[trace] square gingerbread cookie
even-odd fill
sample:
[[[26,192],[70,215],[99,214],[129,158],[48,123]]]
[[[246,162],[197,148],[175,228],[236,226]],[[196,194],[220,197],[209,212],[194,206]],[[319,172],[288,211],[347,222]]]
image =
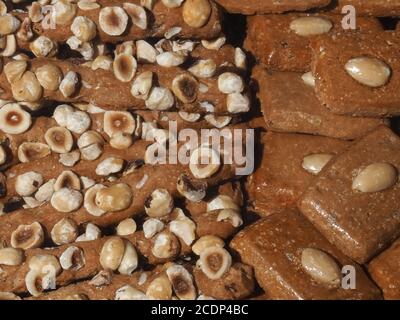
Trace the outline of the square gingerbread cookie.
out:
[[[307,187],[311,184],[315,177],[327,162],[335,155],[343,151],[350,143],[346,141],[318,136],[295,134],[289,134],[269,132],[262,139],[263,148],[261,164],[258,169],[249,177],[248,186],[249,199],[258,215],[266,216],[286,209],[295,207],[297,201]]]
[[[253,54],[259,62],[269,69],[281,71],[287,71],[306,72],[310,71],[311,66],[312,54],[310,46],[310,40],[314,39],[317,35],[326,34],[343,31],[342,24],[342,16],[322,13],[314,14],[289,13],[280,15],[260,15],[248,17],[248,29],[245,44],[246,49],[253,53]],[[381,31],[382,28],[378,20],[373,18],[357,18],[357,30],[372,30]]]
[[[366,118],[337,115],[328,111],[324,105],[317,99],[312,82],[313,78],[308,78],[309,74],[302,75],[301,73],[287,72],[269,72],[261,67],[255,68],[254,77],[258,83],[261,106],[268,129],[279,132],[300,133],[319,135],[342,139],[346,139],[350,140],[362,137],[367,133],[388,122],[388,121],[377,118]]]
[[[400,38],[396,32],[355,32],[353,33],[338,33],[313,41],[312,47],[313,51],[313,70],[316,80],[316,93],[322,103],[326,105],[328,109],[337,114],[357,116],[370,116],[375,117],[400,115],[400,60],[399,56],[400,46]]]
[[[341,253],[337,248],[332,245],[297,211],[288,211],[283,213],[272,215],[253,224],[242,231],[233,239],[230,246],[238,252],[243,262],[253,266],[258,282],[271,299],[288,300],[321,299],[325,300],[336,299],[380,299],[380,293],[376,286],[368,279],[362,268]],[[342,283],[342,270],[343,266],[349,266],[355,271],[356,283],[356,289],[345,289]]]
[[[387,127],[380,128],[361,139],[355,143],[343,153],[337,156],[314,181],[301,198],[298,205],[302,212],[330,242],[335,244],[342,252],[359,263],[367,262],[392,243],[400,234],[400,186],[398,173],[400,169],[400,138]]]

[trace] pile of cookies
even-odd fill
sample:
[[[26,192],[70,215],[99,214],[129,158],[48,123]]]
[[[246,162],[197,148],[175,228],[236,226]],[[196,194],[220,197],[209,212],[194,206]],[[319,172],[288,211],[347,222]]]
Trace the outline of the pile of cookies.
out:
[[[315,0],[260,1],[212,0],[42,0],[34,1],[17,0],[0,2],[0,299],[122,300],[265,299],[400,299],[399,248],[400,227],[399,202],[400,139],[391,128],[391,119],[400,114],[400,94],[398,90],[400,37],[396,30],[387,30],[378,17],[400,17],[399,1]],[[227,133],[256,130],[255,154],[256,168],[250,176],[238,175],[239,164],[230,162],[206,142],[189,154],[187,162],[163,162],[156,150],[185,146],[170,134],[170,123],[175,122],[178,131],[188,129],[200,134],[204,128]],[[341,9],[345,4],[354,6],[358,15],[355,30],[344,30]],[[345,286],[344,270],[355,276],[356,281]],[[211,161],[202,163],[205,154]]]

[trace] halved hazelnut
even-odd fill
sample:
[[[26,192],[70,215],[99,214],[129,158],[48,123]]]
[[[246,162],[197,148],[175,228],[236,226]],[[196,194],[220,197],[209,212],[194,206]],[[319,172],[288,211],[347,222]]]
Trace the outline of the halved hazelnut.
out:
[[[116,230],[117,235],[124,236],[130,235],[135,233],[137,228],[136,222],[131,217],[120,222],[117,227]]]
[[[161,259],[171,259],[175,257],[179,254],[180,250],[180,243],[175,235],[168,231],[162,231],[155,236],[152,240],[152,247],[151,251],[154,256]]]
[[[196,181],[191,180],[190,178],[183,174],[181,175],[180,175],[177,181],[177,189],[180,194],[190,201],[194,202],[198,202],[205,198],[207,189],[208,186],[206,182]]]
[[[20,105],[16,103],[11,103],[3,106],[0,110],[0,129],[4,132],[10,134],[18,134],[26,132],[30,127],[32,123],[31,116],[29,113],[22,109]]]
[[[116,56],[113,63],[113,68],[114,74],[117,79],[122,82],[127,82],[131,81],[134,77],[136,73],[137,69],[137,63],[135,58],[131,55],[125,53],[121,53]]]
[[[88,213],[95,216],[100,216],[107,212],[106,211],[97,206],[95,200],[98,190],[105,188],[104,186],[100,184],[96,184],[86,191],[84,198],[84,206]]]
[[[127,27],[128,23],[128,16],[125,11],[120,7],[114,6],[112,7],[106,7],[102,9],[99,14],[99,24],[101,29],[107,34],[111,36],[119,36],[124,33]]]
[[[34,40],[34,41],[30,43],[29,47],[33,54],[37,57],[54,57],[58,50],[58,46],[56,42],[54,42],[49,38],[45,36],[39,36],[39,37]]]
[[[101,156],[103,152],[103,148],[102,144],[98,143],[94,143],[94,144],[89,145],[80,149],[81,153],[82,159],[89,161],[93,161],[97,159]]]
[[[79,81],[79,79],[78,74],[72,71],[69,71],[61,82],[59,88],[60,92],[64,95],[63,96],[67,98],[72,96],[76,92]]]
[[[64,166],[69,167],[73,167],[80,159],[80,152],[77,150],[75,150],[64,154],[60,154],[59,158],[59,162]]]
[[[172,296],[172,289],[171,284],[167,276],[165,275],[161,275],[152,281],[149,285],[146,292],[146,296],[154,300],[171,300]]]
[[[96,132],[98,131],[91,130],[82,134],[79,138],[77,142],[79,149],[95,144],[99,144],[102,145],[104,144],[104,140],[100,133]]]
[[[103,161],[98,164],[95,171],[97,175],[103,176],[107,176],[111,174],[120,172],[123,168],[125,163],[124,159],[119,158],[115,157],[110,157],[103,160]]]
[[[146,107],[151,110],[161,111],[165,111],[173,107],[175,103],[174,95],[172,93],[169,89],[161,87],[154,87],[151,91],[149,96],[147,100],[145,102]]]
[[[118,272],[121,274],[126,275],[131,275],[133,271],[137,268],[138,264],[138,256],[135,248],[129,241],[125,241],[125,248],[123,256],[118,268]]]
[[[15,33],[19,28],[21,23],[20,22],[16,17],[11,14],[5,14],[0,16],[0,36],[3,36]]]
[[[21,265],[23,262],[25,258],[23,250],[14,248],[3,248],[1,249],[0,250],[0,265],[15,266]]]
[[[21,196],[29,196],[36,192],[38,188],[42,185],[43,181],[43,177],[40,173],[32,171],[31,171],[24,173],[17,176],[15,182],[15,191]]]
[[[51,238],[55,244],[60,245],[72,243],[75,241],[78,236],[78,227],[75,221],[71,219],[67,218],[64,218],[55,224],[51,231]]]
[[[35,74],[39,82],[43,88],[47,90],[54,91],[58,90],[59,87],[63,78],[63,75],[61,69],[57,66],[53,64],[46,64],[36,69]]]
[[[61,267],[65,270],[72,270],[76,271],[80,269],[85,266],[85,259],[83,250],[75,246],[70,246],[62,253],[60,257],[60,261]]]
[[[172,197],[168,191],[164,189],[157,189],[152,192],[152,194],[146,199],[145,204],[145,210],[147,215],[154,218],[162,217],[169,214],[172,210],[174,205]]]
[[[151,44],[144,40],[139,40],[137,41],[136,42],[136,49],[137,47],[136,54],[137,58],[139,62],[144,63],[155,63],[158,52],[157,51]]]
[[[154,235],[163,230],[165,226],[163,222],[162,221],[158,219],[150,218],[143,223],[143,230],[145,238],[149,239],[153,237]]]
[[[225,244],[224,242],[221,238],[211,235],[207,235],[200,238],[194,243],[192,247],[192,251],[197,255],[200,256],[201,252],[207,248],[216,246],[222,248],[226,245]]]
[[[133,3],[123,3],[123,8],[130,17],[133,24],[143,30],[147,30],[148,20],[146,10],[141,6],[137,5]]]
[[[232,258],[228,251],[223,248],[217,246],[213,246],[205,249],[200,253],[200,267],[203,272],[209,279],[213,280],[217,280],[221,278],[230,268],[232,263]]]
[[[194,150],[190,158],[190,162],[189,167],[191,172],[195,178],[199,179],[203,179],[208,178],[215,174],[219,169],[221,165],[220,155],[213,148],[202,146]]]
[[[123,150],[129,148],[133,143],[133,139],[132,135],[123,133],[117,133],[111,138],[109,142],[111,147],[112,147],[119,150]]]
[[[53,21],[58,25],[66,25],[72,22],[72,21],[76,15],[77,9],[77,8],[76,4],[69,2],[71,1],[63,0],[59,0],[53,5],[51,13],[52,22]]]
[[[29,6],[28,11],[29,18],[30,18],[33,23],[37,23],[41,21],[44,17],[43,13],[42,12],[42,7],[40,3],[38,2],[32,2],[31,6]]]
[[[193,283],[193,276],[189,273],[187,269],[182,266],[177,264],[174,264],[167,268],[166,273],[171,283],[175,293],[180,300],[195,300],[197,296],[197,292],[195,287]]]
[[[109,269],[114,271],[118,269],[124,255],[125,249],[125,243],[123,239],[119,237],[110,237],[104,244],[101,251],[100,256],[100,262],[101,266],[105,269]]]
[[[92,63],[91,65],[91,69],[93,70],[102,69],[107,71],[112,70],[113,61],[109,56],[101,55],[97,57],[96,57]]]
[[[35,199],[40,202],[43,202],[50,201],[51,197],[54,192],[54,187],[55,179],[51,179],[39,187],[39,188],[35,194]]]
[[[129,185],[123,183],[119,183],[110,187],[101,189],[97,193],[95,199],[96,205],[100,208],[107,212],[111,212],[120,211],[126,209],[131,205],[133,197],[132,191]]]
[[[86,112],[82,111],[76,111],[71,113],[67,114],[67,121],[66,125],[67,129],[73,132],[78,134],[82,134],[87,130],[90,128],[91,123],[91,119],[89,115]]]
[[[179,53],[175,52],[164,52],[157,55],[156,60],[159,66],[166,67],[166,68],[171,67],[176,67],[184,63],[185,62],[187,57]]]
[[[68,126],[67,125],[67,121],[68,115],[74,112],[75,112],[75,108],[72,107],[72,106],[65,104],[61,104],[63,105],[58,105],[55,109],[53,113],[53,117],[59,126],[64,127]]]
[[[198,82],[194,77],[187,74],[182,74],[176,77],[175,77],[172,83],[172,89],[176,97],[181,101],[186,104],[190,103],[195,101],[197,97],[197,93],[199,88],[199,84]]]
[[[30,71],[26,71],[19,80],[17,80],[11,84],[11,88],[13,96],[17,101],[37,102],[41,98],[43,93],[43,89],[40,84],[34,73]]]
[[[84,16],[79,16],[77,17],[76,17],[71,25],[71,30],[74,35],[80,40],[83,42],[88,42],[92,40],[96,37],[97,31],[96,25],[93,21],[88,18]]]
[[[200,28],[204,26],[209,20],[212,10],[210,2],[207,0],[186,0],[184,4],[182,13],[184,22],[191,27],[196,28]]]
[[[73,144],[73,138],[71,133],[68,129],[61,127],[52,127],[46,131],[45,136],[46,143],[47,143],[53,152],[60,153],[66,153],[71,151]]]
[[[188,71],[198,78],[210,78],[214,76],[216,72],[217,68],[215,61],[211,59],[206,59],[208,60],[201,60],[197,61],[194,65],[189,68]]]
[[[104,113],[103,127],[104,131],[110,138],[119,133],[133,134],[135,127],[135,120],[132,115],[132,114],[126,111],[108,111]]]
[[[133,96],[137,98],[145,100],[147,99],[151,90],[153,83],[153,73],[150,71],[145,71],[136,77],[132,84],[131,91],[132,96]]]
[[[63,171],[58,177],[55,182],[54,186],[54,190],[57,191],[63,188],[68,188],[77,190],[81,190],[81,183],[79,178],[74,172],[67,170],[68,171]]]
[[[12,61],[8,63],[4,66],[4,75],[5,73],[7,79],[10,84],[20,79],[25,72],[28,66],[27,62],[23,60],[19,60],[21,61]]]
[[[55,191],[51,198],[51,204],[57,211],[66,213],[74,211],[78,209],[81,205],[83,201],[83,199],[82,195],[79,191],[71,189],[66,188],[62,188],[61,190]]]
[[[11,239],[11,246],[14,248],[20,248],[24,250],[40,247],[43,243],[44,239],[44,233],[42,227],[37,221],[29,225],[19,225],[17,229],[12,232]]]

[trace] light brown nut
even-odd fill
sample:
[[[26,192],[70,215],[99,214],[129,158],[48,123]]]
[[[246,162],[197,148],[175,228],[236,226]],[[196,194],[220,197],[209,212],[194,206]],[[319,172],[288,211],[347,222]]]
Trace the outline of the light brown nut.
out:
[[[333,155],[331,154],[312,154],[305,157],[304,158],[302,164],[303,169],[304,169],[308,172],[315,175],[318,175],[322,170],[329,162],[333,157]]]
[[[312,248],[306,248],[302,250],[301,259],[302,266],[305,271],[316,281],[329,286],[336,287],[340,286],[341,278],[341,271],[337,263],[331,256],[324,252],[320,250]]]
[[[95,58],[91,65],[91,69],[95,71],[95,70],[102,69],[108,71],[112,70],[113,61],[109,56],[101,55]]]
[[[201,43],[203,47],[209,50],[219,51],[218,50],[226,43],[226,39],[225,35],[220,37],[213,40],[202,40]]]
[[[95,225],[91,223],[88,223],[86,227],[85,233],[79,236],[76,240],[76,242],[85,241],[92,241],[101,238],[102,234],[100,229]]]
[[[311,36],[321,35],[330,32],[333,27],[332,23],[329,19],[321,17],[314,17],[308,16],[310,17],[300,17],[292,21],[290,25],[290,29],[300,36],[306,37]]]
[[[101,29],[107,34],[111,36],[119,36],[124,33],[127,27],[128,23],[128,16],[124,10],[120,7],[115,6],[113,7],[106,7],[101,10],[99,16],[99,24]]]
[[[18,134],[26,132],[30,127],[32,123],[31,116],[29,113],[22,109],[20,105],[16,103],[7,104],[0,108],[0,130],[6,133],[11,134]]]
[[[131,189],[128,184],[120,183],[110,187],[98,190],[95,199],[96,205],[103,210],[107,212],[111,212],[120,211],[126,209],[131,205],[133,198],[133,194]]]
[[[16,35],[18,39],[24,42],[29,42],[33,37],[34,36],[32,28],[31,19],[28,17],[26,17],[23,21],[19,30]]]
[[[154,256],[161,259],[169,259],[174,257],[179,254],[180,248],[180,243],[175,235],[167,231],[163,231],[154,236],[152,240],[152,247],[151,251]]]
[[[78,74],[72,71],[69,71],[61,82],[59,88],[60,92],[64,95],[63,96],[67,98],[73,96],[77,89],[78,83],[79,83],[79,79]]]
[[[248,112],[250,109],[250,101],[248,96],[240,93],[232,93],[228,95],[227,100],[227,110],[231,113],[235,114]]]
[[[98,190],[105,188],[104,186],[100,184],[96,184],[86,191],[84,198],[84,206],[88,213],[95,216],[100,216],[106,213],[106,211],[97,206],[96,201],[95,201]]]
[[[139,62],[144,63],[155,63],[158,52],[157,51],[151,44],[144,40],[140,40],[136,41],[136,55]]]
[[[0,15],[0,36],[3,36],[15,33],[19,28],[21,24],[19,20],[14,16],[10,14],[3,14],[5,15]]]
[[[196,226],[194,222],[190,219],[184,215],[183,211],[180,209],[175,209],[178,211],[178,215],[176,219],[170,222],[169,226],[169,230],[179,238],[182,239],[185,244],[189,246],[192,244],[196,237]]]
[[[109,157],[100,162],[97,166],[95,170],[95,174],[102,176],[107,176],[111,174],[120,172],[123,168],[125,163],[124,159],[119,158],[115,157]]]
[[[29,196],[36,192],[38,189],[43,183],[43,177],[40,173],[32,171],[28,171],[17,176],[15,182],[15,190],[18,195],[23,196]]]
[[[56,285],[56,276],[60,273],[61,269],[58,259],[54,256],[46,254],[40,254],[32,257],[29,261],[29,271],[26,276],[25,283],[29,293],[35,296],[39,295],[44,290],[55,289]],[[39,279],[41,279],[40,288],[39,285]]]
[[[41,286],[39,280],[42,280],[40,272],[32,270],[31,270],[29,271],[28,271],[25,277],[25,285],[27,290],[32,296],[36,297],[40,296],[43,291],[42,284]]]
[[[124,240],[119,237],[112,237],[106,241],[103,246],[100,255],[100,262],[101,266],[105,269],[109,269],[114,271],[117,270],[123,258],[125,250],[125,245]]]
[[[189,273],[187,269],[182,266],[177,264],[173,264],[167,268],[166,273],[171,283],[175,293],[180,300],[195,300],[197,296],[197,291],[193,283],[193,276]]]
[[[148,298],[144,293],[137,289],[129,285],[125,285],[117,290],[115,293],[115,300],[148,300]]]
[[[137,228],[136,222],[131,217],[120,222],[117,227],[116,230],[117,235],[121,236],[125,236],[133,234],[136,232]]]
[[[76,17],[71,25],[71,30],[74,35],[81,41],[84,42],[88,42],[92,40],[96,37],[97,31],[96,25],[93,21],[86,17],[82,16],[77,16],[79,17]]]
[[[212,235],[207,235],[200,238],[193,244],[192,249],[192,250],[196,255],[200,256],[201,252],[207,248],[216,246],[217,247],[223,248],[225,245],[224,241],[220,238]]]
[[[146,200],[144,204],[146,213],[149,216],[155,218],[162,217],[168,215],[172,210],[174,205],[172,197],[168,191],[164,189],[155,189],[152,193]]]
[[[238,75],[234,73],[230,72],[225,72],[218,77],[218,85],[219,91],[226,94],[237,93],[241,93],[244,89],[244,83],[242,78]]]
[[[223,248],[216,246],[211,246],[201,251],[199,263],[200,263],[200,267],[203,272],[209,279],[214,280],[220,279],[230,268],[232,263],[232,258],[228,251]]]
[[[7,5],[3,2],[5,1],[0,1],[0,15],[4,15],[6,14],[8,9],[7,10]]]
[[[71,151],[73,144],[73,139],[72,135],[68,129],[61,127],[52,127],[46,131],[45,136],[46,143],[47,143],[53,152],[60,153],[67,153]]]
[[[172,85],[172,90],[177,98],[182,102],[186,104],[193,103],[196,99],[199,88],[199,84],[197,80],[192,76],[188,74],[181,74],[174,78]]]
[[[148,19],[146,11],[143,7],[132,3],[123,3],[123,8],[130,17],[133,24],[134,25],[143,30],[146,30],[148,25]]]
[[[204,79],[213,77],[215,75],[217,68],[217,66],[214,60],[210,59],[205,59],[207,60],[201,60],[197,61],[194,65],[189,68],[188,71],[198,78],[200,78]]]
[[[75,246],[70,246],[61,254],[60,258],[60,262],[62,269],[67,270],[71,270],[75,271],[79,270],[84,267],[86,262],[85,259],[83,251],[79,248]]]
[[[51,231],[51,237],[54,243],[58,245],[68,244],[71,243],[75,242],[75,241],[78,236],[78,227],[75,221],[71,219],[67,218],[63,218],[58,222],[56,223]]]
[[[134,133],[136,125],[135,120],[132,115],[132,114],[126,111],[107,111],[104,115],[104,120],[103,125],[104,131],[109,137],[113,137],[115,135],[119,133],[129,134],[130,135]]]
[[[97,159],[102,155],[103,151],[103,145],[98,143],[94,143],[92,144],[87,146],[80,149],[81,153],[82,159],[89,161],[93,161]]]
[[[188,177],[183,174],[178,178],[177,183],[177,189],[180,194],[190,201],[194,202],[198,202],[205,198],[208,186],[207,183],[199,181],[193,181]]]
[[[314,74],[313,76],[312,72],[306,72],[308,73],[304,73],[301,77],[305,84],[306,84],[312,87],[315,87],[315,83],[316,85]]]
[[[30,18],[33,23],[37,23],[43,20],[44,16],[42,12],[42,7],[40,3],[38,2],[32,2],[31,6],[29,6],[28,11],[29,18]]]
[[[207,0],[186,0],[183,6],[183,11],[182,13],[184,22],[191,27],[196,28],[200,28],[204,26],[209,20],[211,13],[212,8],[210,2]]]
[[[20,225],[16,230],[12,232],[11,239],[11,246],[14,248],[20,248],[24,250],[40,247],[43,243],[44,239],[44,233],[42,227],[37,221],[29,225]]]
[[[398,171],[396,167],[389,163],[374,163],[361,170],[358,174],[354,179],[352,187],[354,191],[355,190],[365,193],[381,192],[394,186],[399,180]]]
[[[77,142],[78,147],[81,149],[83,149],[83,148],[94,144],[98,144],[102,145],[104,144],[104,140],[100,133],[96,132],[98,131],[91,130],[82,134],[79,138]]]
[[[54,186],[54,190],[57,191],[63,188],[68,188],[77,190],[81,190],[81,183],[79,177],[73,172],[69,170],[65,171],[63,171],[58,177],[55,182]]]
[[[192,155],[190,157],[190,162],[189,167],[191,172],[195,178],[200,179],[204,179],[210,177],[216,173],[219,169],[221,165],[220,155],[213,149],[205,146],[201,146],[193,151]]]
[[[180,53],[174,52],[164,52],[159,54],[156,58],[157,64],[161,66],[166,68],[175,67],[182,65],[186,60],[186,56]]]
[[[165,111],[173,107],[175,103],[175,99],[174,96],[170,90],[166,88],[160,87],[154,87],[151,91],[149,96],[147,100],[145,102],[146,107],[151,110],[158,111]]]
[[[149,299],[156,300],[171,300],[172,296],[172,289],[171,284],[167,276],[165,275],[161,275],[152,281],[149,285],[146,291],[146,295]]]
[[[243,225],[243,221],[240,211],[231,209],[223,209],[218,213],[217,220],[219,222],[229,222],[231,223],[233,227],[237,228]]]
[[[76,16],[77,8],[76,4],[74,4],[66,0],[58,0],[53,6],[51,13],[52,20],[58,25],[66,25],[72,22],[75,16]]]
[[[97,0],[79,0],[77,4],[79,8],[80,9],[84,11],[88,11],[95,10],[100,8],[100,5],[95,1]]]
[[[165,226],[163,222],[161,220],[153,218],[149,218],[151,219],[147,219],[143,224],[143,230],[145,238],[149,239],[153,237],[156,234],[163,230]]]
[[[61,269],[58,259],[56,256],[49,254],[38,254],[31,257],[28,262],[29,269],[35,271],[39,272],[40,274],[44,274],[50,271],[45,268],[50,266],[54,269],[53,270],[56,275],[60,273]]]
[[[0,52],[0,56],[7,57],[14,55],[17,49],[17,42],[16,38],[14,34],[10,34],[5,37],[5,43],[4,48]]]
[[[67,114],[67,121],[66,125],[67,129],[73,132],[78,134],[82,134],[90,128],[91,123],[91,119],[89,115],[86,112],[82,111],[77,111]]]
[[[18,60],[20,61],[12,61],[8,63],[4,66],[4,73],[9,83],[13,83],[15,81],[20,79],[25,72],[28,66],[27,62],[23,60]]]
[[[118,268],[118,272],[121,274],[126,275],[131,275],[136,269],[138,265],[138,256],[135,247],[129,241],[125,241],[125,250],[120,264]]]
[[[65,104],[61,104],[63,105],[58,105],[55,109],[53,113],[53,117],[59,126],[64,127],[68,126],[67,125],[67,121],[68,115],[74,112],[75,112],[75,108],[72,107],[72,106]]]
[[[23,250],[14,248],[3,248],[1,249],[0,250],[0,265],[15,266],[21,265],[24,261],[25,258]]]
[[[64,212],[66,213],[74,211],[78,209],[82,204],[83,200],[83,196],[79,191],[71,189],[66,188],[62,188],[54,193],[51,198],[51,204],[53,208],[60,212]]]
[[[43,88],[47,90],[54,91],[58,90],[59,87],[63,78],[63,75],[60,69],[60,68],[53,64],[46,64],[36,69],[35,74],[39,82]]]
[[[49,38],[45,36],[40,36],[30,43],[29,47],[33,54],[37,57],[54,57],[58,50],[58,45]]]
[[[117,79],[122,82],[130,82],[134,77],[136,73],[137,69],[137,63],[135,58],[131,55],[125,53],[121,53],[116,56],[113,63],[113,68],[114,74]]]
[[[218,196],[214,198],[214,199],[207,203],[207,212],[219,210],[230,209],[238,211],[240,210],[240,208],[236,202],[230,197],[226,195],[218,195]]]
[[[376,58],[366,57],[358,57],[350,60],[346,63],[345,68],[348,74],[354,79],[360,83],[364,85],[369,87],[376,88],[384,86],[389,80],[391,76],[392,72],[390,66],[384,62]]]
[[[54,187],[55,179],[51,179],[39,187],[38,191],[35,194],[35,199],[40,202],[45,202],[50,201],[51,197],[54,192]]]
[[[153,83],[153,73],[150,71],[145,71],[136,77],[132,84],[131,91],[132,96],[133,96],[137,98],[145,100],[147,99],[151,90]]]
[[[12,83],[11,86],[13,97],[18,101],[36,102],[39,101],[43,93],[43,89],[40,84],[34,73],[30,71],[26,71],[20,79]]]
[[[133,139],[132,135],[127,134],[123,133],[117,133],[111,138],[109,142],[111,147],[116,149],[119,150],[124,150],[129,148],[133,143]]]
[[[74,150],[74,151],[68,153],[62,154],[60,154],[59,158],[59,162],[64,166],[69,167],[73,167],[80,159],[80,153],[78,150]]]

